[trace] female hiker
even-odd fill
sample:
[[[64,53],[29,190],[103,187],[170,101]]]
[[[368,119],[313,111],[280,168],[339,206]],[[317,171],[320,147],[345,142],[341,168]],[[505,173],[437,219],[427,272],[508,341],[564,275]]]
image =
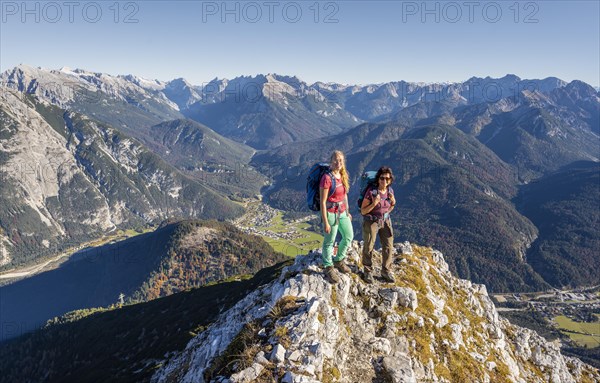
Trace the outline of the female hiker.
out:
[[[394,208],[396,202],[391,185],[394,179],[391,168],[383,165],[377,172],[375,179],[376,184],[367,188],[361,207],[361,213],[363,217],[362,233],[364,242],[362,254],[362,261],[364,268],[364,278],[367,283],[373,283],[372,254],[377,234],[379,234],[380,241],[382,246],[382,268],[381,277],[387,282],[394,283],[395,279],[392,272],[393,231],[389,214]]]
[[[330,172],[326,172],[321,178],[319,188],[321,217],[323,222],[324,238],[322,250],[322,259],[326,275],[331,282],[335,283],[339,282],[339,277],[337,274],[336,269],[343,273],[349,273],[350,269],[345,263],[345,259],[353,237],[353,230],[351,220],[351,216],[348,209],[348,199],[347,195],[349,187],[349,176],[345,164],[345,158],[342,152],[337,150],[333,152],[330,161]],[[334,256],[334,244],[338,231],[341,233],[341,239],[337,253]],[[335,183],[335,189],[328,199],[330,188]],[[331,178],[335,177],[335,182]]]

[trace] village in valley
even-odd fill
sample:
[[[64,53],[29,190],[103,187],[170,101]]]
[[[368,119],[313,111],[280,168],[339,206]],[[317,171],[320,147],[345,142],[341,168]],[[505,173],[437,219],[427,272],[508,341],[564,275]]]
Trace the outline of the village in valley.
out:
[[[293,219],[284,219],[284,212],[271,207],[261,202],[255,201],[250,201],[245,203],[246,212],[243,216],[232,221],[233,224],[244,233],[257,235],[261,237],[277,251],[292,257],[303,254],[320,247],[322,239],[321,235],[309,230],[311,225],[309,222],[315,218],[316,214],[310,214],[301,218]]]
[[[495,294],[493,297],[497,304],[500,315],[512,312],[526,312],[537,315],[545,320],[550,327],[568,336],[575,345],[586,348],[600,347],[600,286],[592,286],[594,287],[563,290],[554,289],[550,291],[534,293]]]

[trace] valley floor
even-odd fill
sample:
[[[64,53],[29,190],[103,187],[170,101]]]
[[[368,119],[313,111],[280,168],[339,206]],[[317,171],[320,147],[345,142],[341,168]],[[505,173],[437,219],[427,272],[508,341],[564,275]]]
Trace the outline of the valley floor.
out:
[[[291,257],[308,253],[309,251],[320,247],[323,237],[311,230],[309,221],[315,218],[315,214],[310,214],[304,217],[292,220],[284,218],[284,212],[273,208],[261,202],[255,201],[245,202],[246,213],[241,217],[231,222],[244,233],[257,235],[261,237],[277,251]]]
[[[528,317],[537,318],[532,323],[546,328],[548,333],[559,333],[563,335],[563,340],[575,347],[588,349],[600,347],[600,286],[594,286],[588,288],[557,290],[547,292],[533,293],[498,294],[494,296],[501,313],[510,319],[519,316],[523,318]]]

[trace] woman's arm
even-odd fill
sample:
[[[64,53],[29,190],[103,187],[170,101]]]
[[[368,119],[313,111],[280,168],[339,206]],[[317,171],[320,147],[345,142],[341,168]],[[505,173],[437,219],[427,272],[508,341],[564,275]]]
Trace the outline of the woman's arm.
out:
[[[366,215],[370,213],[377,205],[380,201],[381,196],[380,198],[379,192],[374,199],[373,200],[373,201],[369,200],[366,196],[363,200],[361,207],[361,213],[362,215]]]
[[[344,203],[346,208],[346,212],[349,218],[352,219],[352,215],[350,213],[348,201],[348,195],[346,192],[344,199]]]
[[[326,203],[327,197],[329,194],[329,188],[321,188],[319,189],[320,193],[320,208],[324,231],[328,234],[331,230],[331,228],[328,222],[327,217],[327,212]]]
[[[390,193],[390,195],[389,200],[391,205],[388,211],[389,214],[390,212],[394,210],[396,203],[395,197],[393,193]]]

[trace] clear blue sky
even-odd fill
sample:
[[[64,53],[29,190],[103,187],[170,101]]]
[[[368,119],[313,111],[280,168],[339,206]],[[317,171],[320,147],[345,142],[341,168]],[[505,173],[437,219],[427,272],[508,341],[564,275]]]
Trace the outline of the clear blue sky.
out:
[[[567,81],[578,79],[595,86],[600,86],[600,1],[414,1],[229,1],[224,8],[222,1],[110,1],[38,2],[2,1],[0,27],[0,70],[5,70],[21,63],[48,68],[72,67],[114,74],[134,74],[144,77],[163,80],[183,77],[197,85],[216,77],[224,78],[265,73],[296,75],[307,82],[322,81],[361,84],[402,80],[432,82],[465,80],[472,76],[500,77],[510,72],[524,78],[540,78],[555,76]]]

